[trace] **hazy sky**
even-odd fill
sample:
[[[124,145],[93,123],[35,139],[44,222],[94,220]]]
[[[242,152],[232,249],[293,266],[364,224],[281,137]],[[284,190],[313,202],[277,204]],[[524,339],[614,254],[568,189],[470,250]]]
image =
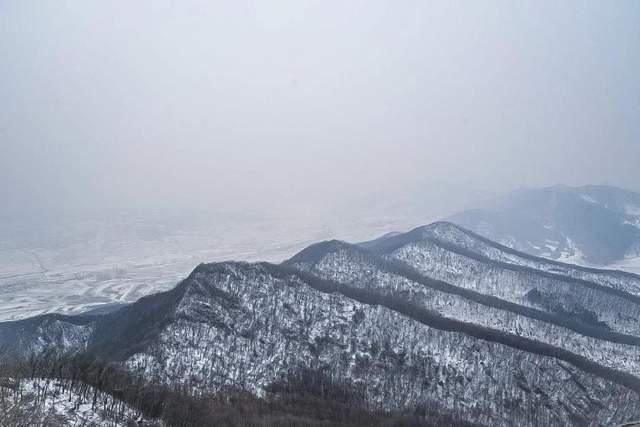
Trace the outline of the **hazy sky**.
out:
[[[94,1],[15,1],[0,1],[0,194],[3,210],[19,212],[90,206],[183,206],[268,207],[315,200],[325,205],[382,190],[409,188],[417,183],[449,182],[497,193],[517,187],[556,184],[609,183],[640,191],[640,2],[636,1],[385,1],[230,1],[226,2]]]

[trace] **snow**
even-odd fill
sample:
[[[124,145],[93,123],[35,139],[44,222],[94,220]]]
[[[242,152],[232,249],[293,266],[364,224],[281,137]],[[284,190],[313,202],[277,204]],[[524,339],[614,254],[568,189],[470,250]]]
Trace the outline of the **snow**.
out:
[[[326,370],[335,378],[346,379],[360,385],[370,407],[389,409],[405,408],[436,401],[446,410],[452,410],[486,425],[509,426],[522,414],[536,414],[532,419],[552,419],[550,425],[567,425],[582,401],[600,402],[588,408],[601,408],[589,414],[600,424],[614,424],[622,415],[610,408],[624,406],[629,414],[640,413],[640,403],[634,393],[554,359],[521,351],[456,332],[447,332],[429,327],[382,305],[366,305],[337,293],[327,294],[316,290],[296,276],[274,278],[263,265],[227,263],[209,271],[203,269],[195,274],[190,285],[194,287],[180,303],[178,319],[165,327],[158,342],[127,360],[127,365],[132,371],[171,384],[179,384],[195,390],[215,391],[229,386],[240,387],[262,396],[270,383],[286,376],[292,368],[301,366]],[[418,286],[338,253],[318,263],[318,270],[332,277],[341,277],[351,285],[384,286],[429,305],[431,296],[420,297]],[[566,345],[597,361],[633,370],[639,360],[632,349],[567,336]],[[549,330],[547,325],[530,325],[525,318],[513,323],[513,333],[529,330],[539,334]],[[230,304],[217,293],[206,293],[209,286],[237,297],[237,304]],[[201,316],[195,309],[201,300],[209,302],[213,310]],[[476,313],[491,323],[495,313],[485,308]],[[541,398],[564,402],[549,411]],[[525,392],[517,384],[524,384],[539,394]],[[442,301],[441,309],[456,301]],[[361,320],[353,321],[356,313]],[[468,312],[463,307],[458,314]]]
[[[611,268],[626,271],[640,275],[640,256],[638,257],[633,257],[627,258],[615,264],[611,265]]]
[[[407,408],[436,401],[445,408],[487,425],[509,426],[522,419],[519,425],[532,426],[532,420],[545,420],[545,425],[568,425],[576,414],[594,419],[594,425],[616,425],[624,414],[640,415],[640,403],[636,393],[605,378],[602,374],[590,374],[562,361],[560,356],[546,356],[496,343],[491,336],[499,331],[568,350],[600,365],[640,376],[640,348],[586,336],[555,323],[533,319],[512,309],[499,308],[437,288],[389,267],[391,260],[345,249],[346,245],[334,245],[312,262],[300,261],[295,267],[335,282],[338,292],[323,292],[307,276],[265,264],[225,263],[199,266],[180,289],[184,292],[157,336],[123,363],[134,374],[199,393],[215,392],[234,386],[263,397],[270,386],[300,367],[328,371],[333,377],[360,385],[371,408],[392,409]],[[625,289],[635,287],[611,272],[587,272],[506,252],[442,226],[437,230],[425,230],[426,240],[405,244],[386,256],[408,263],[424,275],[523,306],[540,308],[526,296],[534,288],[568,309],[582,307],[617,332],[640,335],[640,307],[624,298],[581,286],[574,281],[522,269],[509,269],[495,262],[464,255],[437,245],[435,235],[502,262],[528,266],[542,272],[565,267],[564,275],[585,277]],[[437,325],[384,303],[366,304],[357,297],[349,298],[340,292],[340,285],[388,293],[430,313],[483,327],[487,334],[478,339],[462,329],[442,330],[427,325]]]
[[[408,226],[404,222],[374,218],[359,218],[355,220],[336,219],[334,223],[311,222],[308,217],[294,217],[256,218],[237,220],[226,216],[217,222],[215,215],[189,222],[189,226],[182,225],[185,220],[162,216],[145,216],[132,214],[107,220],[86,220],[65,224],[58,229],[48,230],[45,237],[23,242],[20,237],[38,235],[38,230],[11,230],[17,237],[0,240],[0,321],[21,319],[41,314],[52,313],[75,314],[111,304],[131,303],[146,295],[167,290],[186,277],[196,265],[205,262],[230,260],[263,261],[282,261],[313,242],[326,238],[338,236],[345,239],[364,240],[383,232]]]
[[[589,281],[640,296],[640,276],[635,277],[619,272],[608,270],[599,270],[588,271],[577,266],[591,267],[583,261],[584,256],[569,239],[566,246],[571,250],[563,253],[563,265],[551,260],[547,261],[542,258],[532,258],[516,252],[503,251],[491,244],[478,239],[457,226],[447,223],[436,223],[423,228],[424,237],[434,237],[472,251],[496,261],[519,265],[557,274],[565,275],[570,277]]]
[[[585,256],[574,242],[570,238],[566,238],[566,243],[565,248],[562,252],[558,258],[558,261],[561,262],[586,266]]]
[[[10,396],[13,405],[35,419],[37,424],[41,422],[48,425],[75,426],[82,426],[89,425],[111,427],[126,427],[131,422],[135,422],[142,419],[141,414],[137,411],[107,394],[102,392],[98,392],[97,406],[93,406],[94,388],[77,383],[73,387],[60,381],[51,379],[36,378],[17,381],[11,379],[3,381],[15,383],[18,388],[13,389],[4,388],[5,396]],[[103,408],[108,408],[107,412]]]
[[[622,345],[587,337],[570,330],[510,312],[483,305],[456,295],[434,290],[401,276],[386,272],[345,250],[340,250],[326,256],[312,266],[298,265],[298,267],[308,270],[325,278],[354,286],[364,286],[403,295],[413,303],[421,305],[446,317],[482,325],[568,349],[612,368],[623,369],[640,376],[640,347]],[[406,245],[394,252],[392,257],[406,262],[432,278],[440,279],[459,286],[499,297],[516,303],[530,305],[521,296],[530,290],[532,281],[544,290],[544,282],[539,278],[522,277],[508,272],[504,274],[491,270],[470,259],[447,252],[425,242]],[[616,300],[613,305],[621,304],[622,310],[631,309],[626,314],[640,316],[640,308]],[[620,332],[637,332],[640,336],[640,324],[633,322],[626,328],[620,328]],[[614,323],[619,321],[618,316],[607,311],[602,313],[602,318]],[[604,300],[599,295],[590,304],[596,310],[603,305]],[[555,291],[567,285],[558,282],[548,281],[548,287]],[[572,294],[580,292],[580,288],[566,290]],[[589,301],[581,300],[588,305]]]
[[[640,218],[640,206],[636,205],[627,204],[625,207],[625,212],[627,215],[634,216],[639,216]]]
[[[599,202],[590,196],[585,194],[581,194],[580,197],[583,200],[589,203],[595,204],[599,204],[597,203]]]

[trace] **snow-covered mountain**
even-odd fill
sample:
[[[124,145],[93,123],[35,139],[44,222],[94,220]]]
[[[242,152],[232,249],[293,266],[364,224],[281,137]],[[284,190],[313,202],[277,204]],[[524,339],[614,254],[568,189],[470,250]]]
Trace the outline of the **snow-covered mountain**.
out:
[[[453,215],[448,220],[478,233],[492,240],[526,253],[569,262],[604,266],[615,265],[633,268],[634,263],[628,260],[640,259],[640,194],[610,186],[585,186],[579,187],[555,186],[547,188],[518,190],[506,196],[486,202],[483,206]]]
[[[168,385],[199,392],[216,392],[233,386],[263,397],[278,382],[305,370],[321,372],[360,391],[370,408],[397,409],[433,408],[485,425],[611,425],[640,417],[640,275],[575,266],[528,255],[493,242],[451,223],[439,222],[401,234],[392,234],[358,245],[333,240],[312,245],[282,264],[226,262],[200,265],[173,290],[145,297],[115,312],[81,316],[47,315],[16,322],[0,323],[0,347],[10,347],[23,355],[52,348],[92,353],[111,360],[132,373]]]

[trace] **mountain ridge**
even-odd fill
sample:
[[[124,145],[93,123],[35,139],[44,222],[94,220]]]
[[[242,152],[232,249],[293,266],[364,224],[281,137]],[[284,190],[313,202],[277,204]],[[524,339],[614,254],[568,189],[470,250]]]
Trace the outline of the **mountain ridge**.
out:
[[[561,186],[517,190],[505,196],[486,202],[481,206],[456,213],[447,219],[492,240],[526,253],[575,263],[606,266],[631,258],[640,257],[640,193],[609,186],[588,185],[579,187]]]
[[[606,423],[640,416],[640,301],[626,290],[619,277],[640,281],[640,277],[563,265],[568,275],[546,271],[558,265],[514,251],[504,251],[456,225],[442,222],[357,245],[336,240],[320,242],[306,248],[282,264],[234,262],[202,263],[170,291],[147,296],[114,312],[84,316],[45,315],[23,321],[0,323],[0,347],[7,347],[18,335],[23,341],[17,349],[27,354],[55,349],[87,353],[104,358],[143,378],[202,392],[235,386],[260,396],[276,382],[300,369],[319,369],[362,390],[369,405],[386,410],[405,410],[437,400],[448,411],[460,412],[466,419],[494,425],[532,424],[532,419],[548,419],[550,425],[584,425],[586,419]],[[610,413],[606,408],[623,405],[626,413]],[[574,278],[570,274],[590,277],[597,282]]]

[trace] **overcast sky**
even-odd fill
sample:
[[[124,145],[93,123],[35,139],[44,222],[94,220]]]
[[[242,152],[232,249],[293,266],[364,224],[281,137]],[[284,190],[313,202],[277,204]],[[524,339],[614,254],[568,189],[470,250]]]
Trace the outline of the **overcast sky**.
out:
[[[91,206],[267,207],[295,202],[330,204],[382,190],[410,188],[418,183],[450,182],[484,191],[501,192],[517,187],[557,184],[609,183],[640,191],[640,2],[636,1],[384,1],[230,1],[226,2],[96,1],[15,1],[0,1],[0,194],[4,211],[22,212]]]

